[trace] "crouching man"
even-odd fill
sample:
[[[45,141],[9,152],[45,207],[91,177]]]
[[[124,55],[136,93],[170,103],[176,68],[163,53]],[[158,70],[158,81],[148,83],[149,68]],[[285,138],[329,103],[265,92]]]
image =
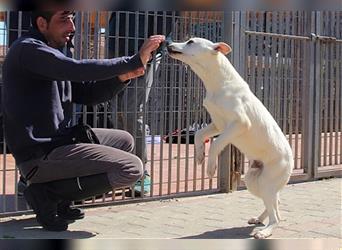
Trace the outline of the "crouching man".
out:
[[[136,55],[111,59],[95,60],[75,60],[65,56],[61,51],[75,31],[72,11],[34,11],[31,18],[32,26],[29,32],[14,42],[8,52],[3,67],[3,110],[6,141],[15,159],[21,173],[30,184],[24,191],[24,197],[35,213],[37,220],[46,230],[57,231],[66,230],[70,221],[84,218],[84,212],[80,209],[70,207],[71,201],[83,199],[107,192],[113,189],[131,185],[142,177],[143,165],[140,159],[133,154],[134,141],[131,135],[126,131],[110,129],[92,129],[84,125],[71,126],[73,103],[93,105],[107,101],[129,84],[130,80],[144,74],[144,70],[152,54],[166,38],[161,35],[152,36],[146,40]]]

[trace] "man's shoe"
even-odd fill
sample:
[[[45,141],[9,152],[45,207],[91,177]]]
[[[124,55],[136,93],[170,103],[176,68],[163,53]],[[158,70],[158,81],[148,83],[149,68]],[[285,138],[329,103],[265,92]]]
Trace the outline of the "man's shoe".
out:
[[[57,209],[57,215],[61,218],[65,220],[71,221],[76,220],[83,219],[85,215],[82,209],[73,207],[73,208],[69,206],[71,206],[71,202],[66,200],[59,203],[58,202]]]
[[[37,222],[45,229],[49,231],[63,231],[67,230],[68,226],[68,222],[65,220],[57,216],[57,202],[54,196],[48,192],[47,186],[43,183],[36,183],[28,186],[24,191],[24,196],[27,202],[36,214]]]
[[[143,185],[144,194],[148,194],[150,192],[151,186],[151,178],[147,170],[144,170],[144,174],[143,178],[139,180],[135,183],[134,188],[135,196],[141,196],[142,186]],[[142,185],[142,181],[143,179],[143,183]]]

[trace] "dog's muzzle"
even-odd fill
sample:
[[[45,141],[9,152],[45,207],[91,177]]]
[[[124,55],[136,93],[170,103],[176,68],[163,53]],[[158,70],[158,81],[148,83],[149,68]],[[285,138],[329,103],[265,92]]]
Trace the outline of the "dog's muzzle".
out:
[[[182,54],[182,52],[174,50],[174,49],[172,45],[173,44],[167,46],[167,50],[169,54]]]

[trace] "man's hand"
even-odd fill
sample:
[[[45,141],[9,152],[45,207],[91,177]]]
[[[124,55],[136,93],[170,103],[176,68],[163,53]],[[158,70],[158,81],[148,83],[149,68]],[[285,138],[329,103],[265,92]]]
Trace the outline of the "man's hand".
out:
[[[145,68],[147,63],[151,58],[152,54],[152,52],[158,48],[163,41],[165,41],[165,36],[163,35],[154,35],[150,37],[144,42],[139,51],[140,57]]]
[[[136,78],[145,74],[145,71],[143,67],[139,68],[135,70],[118,76],[119,80],[122,82],[124,82],[131,79]]]

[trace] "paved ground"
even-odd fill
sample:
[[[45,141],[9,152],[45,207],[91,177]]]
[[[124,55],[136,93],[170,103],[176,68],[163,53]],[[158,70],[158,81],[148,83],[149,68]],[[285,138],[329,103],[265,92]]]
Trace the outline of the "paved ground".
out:
[[[33,215],[0,218],[0,238],[90,238],[123,239],[140,238],[166,239],[240,239],[251,238],[250,234],[256,228],[247,224],[248,219],[259,214],[263,208],[262,202],[253,196],[245,190],[227,194],[219,194],[196,197],[147,202],[135,204],[120,205],[86,209],[86,218],[69,225],[69,231],[56,233],[44,231],[36,222]],[[341,189],[342,179],[337,178],[289,185],[282,191],[280,208],[283,219],[271,238],[277,239],[284,238],[329,238],[342,239],[341,226]]]

